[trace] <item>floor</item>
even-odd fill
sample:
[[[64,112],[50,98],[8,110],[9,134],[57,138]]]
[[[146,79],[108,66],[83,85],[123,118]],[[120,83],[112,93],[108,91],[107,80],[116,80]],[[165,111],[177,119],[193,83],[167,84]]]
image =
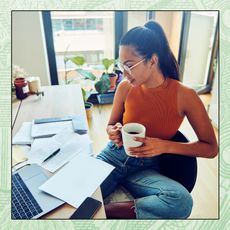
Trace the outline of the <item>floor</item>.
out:
[[[218,218],[218,191],[219,193],[218,184],[218,157],[212,159],[198,158],[198,172],[197,181],[194,189],[192,193],[194,204],[192,212],[189,218],[192,219],[214,219]],[[107,124],[111,111],[112,105],[107,105],[99,106],[94,106],[93,117],[89,121],[90,135],[93,142],[93,152],[96,156],[105,146],[108,140],[106,129]],[[181,130],[186,132],[186,136],[192,141],[196,139],[195,133],[194,133],[187,120],[185,119],[180,129]],[[207,109],[208,105],[211,99],[211,95],[209,94],[199,96]],[[218,135],[218,131],[215,127],[214,129],[217,137]]]

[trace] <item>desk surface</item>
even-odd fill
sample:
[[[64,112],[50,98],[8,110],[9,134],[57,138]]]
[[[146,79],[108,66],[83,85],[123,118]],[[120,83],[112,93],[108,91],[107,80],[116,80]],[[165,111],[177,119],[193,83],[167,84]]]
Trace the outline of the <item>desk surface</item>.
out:
[[[58,117],[75,115],[82,114],[86,118],[86,114],[82,97],[81,89],[79,85],[64,85],[62,86],[51,86],[43,87],[44,94],[43,98],[42,96],[32,95],[21,101],[13,102],[12,109],[12,121],[13,135],[15,135],[18,130],[21,126],[23,122],[29,122],[36,118],[54,117]],[[66,203],[60,207],[45,215],[43,218],[58,219],[64,219],[69,218],[76,209]],[[103,205],[96,214],[94,218],[102,219],[106,218],[104,207]],[[103,202],[101,194],[100,188],[98,188],[93,195],[93,197]]]
[[[44,96],[31,95],[25,99],[19,104],[18,102],[13,103],[13,110],[18,109],[19,110],[12,113],[13,117],[12,119],[13,125],[13,136],[17,132],[23,122],[29,122],[36,118],[55,117],[60,117],[65,116],[76,115],[80,114],[84,115],[86,120],[86,113],[84,107],[84,103],[82,97],[81,89],[79,85],[63,85],[59,86],[53,86],[41,87],[44,92]]]

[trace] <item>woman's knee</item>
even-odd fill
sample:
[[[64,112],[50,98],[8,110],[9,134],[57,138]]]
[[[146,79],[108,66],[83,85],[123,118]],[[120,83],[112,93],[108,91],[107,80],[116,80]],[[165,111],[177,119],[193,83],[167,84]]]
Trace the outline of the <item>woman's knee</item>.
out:
[[[178,191],[178,199],[176,199],[175,207],[176,213],[175,212],[176,218],[181,219],[187,219],[190,215],[192,211],[193,204],[193,200],[191,195],[185,188],[182,190]]]
[[[145,197],[140,198],[135,200],[135,204],[136,208],[137,218],[143,219],[147,218],[151,219],[185,219],[189,217],[191,213],[193,205],[193,201],[191,196],[189,192],[184,188],[182,188],[178,190],[173,189],[171,190],[163,190],[158,194],[152,195]]]
[[[162,195],[160,195],[161,199],[166,202],[169,209],[169,213],[168,211],[169,217],[167,218],[185,219],[189,217],[191,213],[193,205],[193,200],[191,195],[182,185],[178,185],[168,191],[167,190],[162,192]]]

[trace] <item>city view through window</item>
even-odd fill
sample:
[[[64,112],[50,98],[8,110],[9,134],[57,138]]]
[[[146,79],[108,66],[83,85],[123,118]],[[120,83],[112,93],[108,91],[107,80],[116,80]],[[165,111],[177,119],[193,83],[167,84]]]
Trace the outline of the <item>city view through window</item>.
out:
[[[85,58],[87,64],[85,68],[98,69],[102,68],[101,64],[102,58],[114,58],[114,12],[110,11],[52,11],[51,15],[53,34],[54,44],[59,82],[63,80],[64,72],[65,72],[64,59],[65,55],[69,57],[77,56],[81,56]],[[76,68],[76,65],[69,61],[66,66],[66,70],[71,70]]]

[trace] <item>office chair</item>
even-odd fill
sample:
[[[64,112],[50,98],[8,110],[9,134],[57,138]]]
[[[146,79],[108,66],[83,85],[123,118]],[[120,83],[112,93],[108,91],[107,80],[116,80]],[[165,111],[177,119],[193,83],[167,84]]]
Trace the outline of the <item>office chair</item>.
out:
[[[196,157],[192,157],[175,154],[163,154],[161,155],[160,156],[160,163],[161,173],[166,176],[180,183],[181,184],[190,192],[192,191],[196,182],[197,174],[197,161]],[[176,135],[171,139],[172,141],[179,142],[189,142],[187,138],[179,131],[177,131]]]

